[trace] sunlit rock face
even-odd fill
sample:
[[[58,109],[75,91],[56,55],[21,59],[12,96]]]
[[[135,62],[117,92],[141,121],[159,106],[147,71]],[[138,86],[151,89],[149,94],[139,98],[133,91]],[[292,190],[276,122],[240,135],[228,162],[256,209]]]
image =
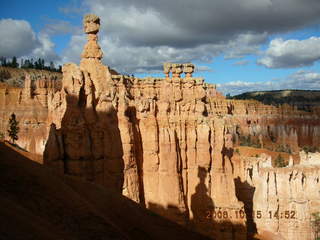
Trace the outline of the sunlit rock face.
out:
[[[11,109],[25,113],[18,116],[18,120],[31,119],[42,124],[31,139],[29,132],[21,133],[21,143],[37,147],[27,149],[43,155],[43,163],[61,173],[77,176],[115,190],[159,214],[201,233],[217,239],[252,239],[255,234],[269,234],[286,239],[313,239],[309,228],[304,228],[310,221],[310,215],[319,205],[319,172],[316,167],[309,169],[310,161],[314,167],[320,159],[316,154],[309,157],[299,154],[300,147],[320,145],[320,123],[319,114],[315,112],[303,112],[287,105],[278,107],[264,105],[256,101],[243,101],[227,100],[216,90],[215,85],[205,83],[204,79],[191,77],[195,67],[191,63],[181,64],[164,63],[164,78],[138,78],[114,74],[115,72],[101,63],[102,53],[97,41],[100,23],[100,19],[94,15],[89,15],[84,18],[84,30],[88,37],[88,41],[83,50],[80,66],[70,63],[63,65],[63,78],[59,88],[53,87],[54,83],[38,83],[35,92],[27,80],[24,89],[1,90],[1,114],[8,114],[7,106],[12,102]],[[291,168],[273,168],[268,155],[259,158],[243,156],[235,151],[244,141],[260,149],[292,152]],[[286,219],[268,218],[269,211],[281,210],[285,215],[287,211],[297,211],[298,219]],[[249,217],[259,211],[263,214],[259,216]],[[19,99],[26,104],[20,106]],[[304,215],[298,215],[298,210],[302,211]]]
[[[244,165],[238,179],[241,184],[241,193],[244,203],[252,212],[254,223],[258,233],[261,235],[270,235],[274,234],[275,239],[290,239],[294,240],[303,239],[315,239],[314,213],[318,213],[320,208],[320,183],[319,179],[320,173],[320,161],[319,154],[300,152],[301,164],[289,165],[282,168],[272,167],[270,156],[263,154],[258,157],[254,157],[243,159]],[[249,195],[250,191],[254,193],[251,200],[245,197]]]
[[[54,73],[51,77],[49,72],[39,71],[40,76],[33,75],[31,76],[27,73],[25,76],[24,85],[22,88],[14,87],[4,84],[0,85],[0,133],[4,136],[6,140],[10,140],[7,131],[9,127],[9,119],[12,113],[16,115],[19,125],[18,139],[16,142],[20,147],[29,152],[32,153],[32,159],[42,163],[42,156],[47,138],[48,100],[52,94],[59,90],[61,81],[56,79],[57,73]],[[24,71],[20,71],[8,68],[7,72],[16,71],[14,74]]]

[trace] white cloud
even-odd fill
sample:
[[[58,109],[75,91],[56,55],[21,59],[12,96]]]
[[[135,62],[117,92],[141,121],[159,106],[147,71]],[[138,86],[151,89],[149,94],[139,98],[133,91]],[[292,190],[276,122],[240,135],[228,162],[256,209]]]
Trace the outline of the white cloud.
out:
[[[27,57],[42,58],[46,60],[47,61],[56,61],[60,59],[60,58],[56,53],[54,50],[54,44],[51,40],[48,34],[43,33],[39,33],[41,34],[38,34],[38,44],[33,50]]]
[[[28,22],[23,20],[5,19],[0,19],[0,56],[10,57],[9,58],[14,56],[19,57],[30,53],[39,43],[38,38],[37,40],[36,35]]]
[[[254,1],[250,0],[203,0],[199,2],[192,0],[178,0],[174,1],[168,0],[155,1],[143,0],[136,1],[128,0],[83,0],[85,1],[72,0],[69,5],[63,7],[59,10],[69,15],[72,13],[81,14],[85,11],[97,14],[101,19],[100,44],[105,55],[104,62],[122,73],[153,72],[161,71],[163,62],[198,62],[209,63],[218,55],[224,54],[225,59],[239,59],[238,65],[247,63],[240,59],[249,54],[260,54],[260,46],[267,41],[269,34],[285,32],[303,27],[320,21],[320,2],[316,0],[263,0]],[[59,57],[54,53],[54,45],[51,39],[55,34],[73,34],[69,44],[62,54],[60,61],[62,63],[68,61],[79,62],[83,46],[85,42],[85,36],[80,32],[81,26],[73,26],[65,21],[51,21],[39,34],[35,34],[29,24],[24,21],[29,26],[28,31],[33,37],[23,37],[17,38],[20,42],[15,45],[24,47],[19,48],[9,47],[7,53],[20,53],[14,55],[21,56],[38,55],[59,61]],[[259,64],[270,65],[274,63],[266,58],[270,55],[266,55],[263,59],[267,60]],[[10,28],[6,27],[1,36],[5,35]],[[24,46],[29,43],[29,47]]]
[[[164,62],[175,62],[179,63],[199,61],[209,63],[217,56],[226,51],[230,54],[230,58],[240,58],[247,54],[251,54],[257,51],[258,45],[249,46],[251,44],[256,44],[260,41],[264,41],[266,34],[261,34],[257,35],[251,34],[242,34],[233,41],[229,41],[225,43],[207,44],[203,44],[192,47],[179,47],[163,45],[148,46],[132,45],[132,44],[121,41],[118,36],[111,32],[110,34],[103,30],[108,27],[102,27],[102,30],[99,34],[99,43],[104,53],[103,62],[113,68],[122,73],[130,74],[135,73],[157,73],[162,72],[162,66]],[[80,59],[81,52],[86,41],[84,33],[81,35],[74,35],[71,39],[69,45],[63,53],[63,62],[68,62],[70,61],[78,63]],[[210,69],[201,67],[196,70],[199,71],[213,71]]]
[[[254,82],[236,81],[232,81],[234,82],[230,82],[222,84],[217,84],[217,89],[225,94],[237,95],[245,92],[263,90],[273,90],[277,88],[276,83],[270,81],[268,82]]]
[[[314,72],[310,71],[300,70],[293,74],[288,77],[285,81],[279,83],[282,88],[289,88],[289,87],[293,89],[301,89],[308,90],[306,89],[315,90],[320,90],[320,73],[318,72]]]
[[[298,0],[260,0],[253,3],[252,0],[227,0],[223,1],[213,0],[202,0],[201,3],[191,0],[181,0],[173,1],[169,0],[155,1],[143,0],[137,1],[125,0],[121,1],[115,0],[87,0],[84,4],[90,12],[97,14],[101,19],[100,45],[105,54],[104,62],[122,73],[153,72],[158,72],[162,67],[163,62],[190,62],[194,61],[207,63],[212,61],[214,57],[223,54],[225,59],[240,59],[247,55],[260,54],[260,46],[267,41],[269,34],[288,30],[297,29],[320,20],[319,14],[320,4],[317,0],[307,0],[303,4]],[[63,55],[63,59],[79,59],[81,50],[74,46],[77,40],[82,44],[79,37],[75,37],[67,50]],[[243,60],[239,64],[247,64]]]
[[[312,37],[305,40],[284,40],[280,38],[275,39],[271,41],[269,47],[266,51],[264,57],[258,60],[258,64],[264,65],[269,68],[292,68],[306,66],[311,65],[320,59],[320,38],[316,37]]]
[[[27,58],[43,58],[47,61],[54,61],[59,59],[58,55],[54,51],[54,44],[47,33],[43,32],[36,34],[33,30],[29,22],[23,20],[5,19],[1,19],[0,22],[0,56],[4,56],[10,58],[14,56],[18,57]]]
[[[298,29],[307,25],[319,22],[320,1],[316,0],[258,0],[254,1],[250,0],[203,0],[199,1],[189,0],[163,0],[159,1],[141,0],[137,1],[127,0],[87,0],[86,3],[90,11],[100,16],[105,24],[109,32],[117,33],[121,41],[126,41],[134,45],[152,46],[157,45],[167,45],[177,47],[190,47],[202,44],[225,42],[242,34],[250,33],[255,34],[286,32],[293,29]]]
[[[313,90],[320,90],[320,72],[315,72],[300,70],[288,76],[287,78],[264,82],[255,82],[235,81],[221,84],[217,84],[217,89],[225,94],[229,93],[232,95],[237,95],[245,92],[256,91],[278,90],[285,89],[290,89]]]
[[[86,42],[86,36],[83,34],[79,35],[73,35],[68,45],[64,51],[62,55],[62,57],[61,62],[63,63],[70,62],[79,63],[81,53]]]
[[[246,55],[252,54],[256,54],[260,53],[260,48],[261,44],[267,41],[268,35],[266,32],[260,34],[256,33],[247,33],[239,34],[238,37],[230,41],[229,42],[226,46],[225,50],[224,51],[225,55],[225,59],[231,59],[242,58]]]

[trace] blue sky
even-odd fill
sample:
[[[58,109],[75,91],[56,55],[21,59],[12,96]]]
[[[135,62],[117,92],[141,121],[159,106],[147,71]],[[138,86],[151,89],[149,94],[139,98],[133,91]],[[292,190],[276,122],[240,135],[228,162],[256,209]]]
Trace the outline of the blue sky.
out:
[[[59,64],[72,61],[78,63],[85,38],[82,32],[82,16],[87,13],[94,13],[101,17],[101,30],[99,34],[99,41],[104,53],[104,63],[122,73],[131,74],[138,76],[163,76],[161,68],[163,62],[193,62],[199,69],[194,75],[204,77],[207,82],[217,84],[219,90],[225,93],[237,94],[245,91],[281,89],[320,89],[320,0],[255,0],[209,0],[195,1],[191,0],[161,1],[142,0],[138,1],[126,0],[50,0],[44,6],[43,1],[23,1],[11,0],[3,3],[0,12],[0,56],[26,58],[36,58],[41,57]]]

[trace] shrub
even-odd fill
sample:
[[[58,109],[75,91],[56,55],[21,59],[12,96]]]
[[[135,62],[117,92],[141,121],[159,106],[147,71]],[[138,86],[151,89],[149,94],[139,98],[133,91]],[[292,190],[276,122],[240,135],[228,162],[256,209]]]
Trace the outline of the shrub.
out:
[[[320,212],[315,212],[317,213],[312,213],[313,220],[312,221],[312,225],[316,238],[317,236],[316,240],[320,240],[320,235],[319,237],[320,229]]]
[[[284,160],[284,159],[280,153],[275,160],[275,167],[281,168],[286,166],[286,164]]]
[[[310,153],[320,152],[320,151],[319,147],[315,146],[311,146],[305,145],[302,149],[307,153],[312,152]]]
[[[277,145],[276,149],[274,150],[277,152],[285,152],[291,154],[292,152],[292,151],[289,145],[285,144],[286,145]]]
[[[256,148],[261,148],[261,144],[256,140],[252,139],[250,135],[246,136],[240,136],[239,141],[240,146],[248,146]]]

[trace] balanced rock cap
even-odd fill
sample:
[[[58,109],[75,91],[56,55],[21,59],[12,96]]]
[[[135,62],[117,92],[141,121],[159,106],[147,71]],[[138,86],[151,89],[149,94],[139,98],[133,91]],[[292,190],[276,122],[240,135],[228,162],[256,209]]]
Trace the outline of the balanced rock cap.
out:
[[[93,14],[88,14],[84,17],[83,22],[84,28],[84,32],[88,34],[97,34],[99,32],[100,24],[100,18],[97,16]]]

